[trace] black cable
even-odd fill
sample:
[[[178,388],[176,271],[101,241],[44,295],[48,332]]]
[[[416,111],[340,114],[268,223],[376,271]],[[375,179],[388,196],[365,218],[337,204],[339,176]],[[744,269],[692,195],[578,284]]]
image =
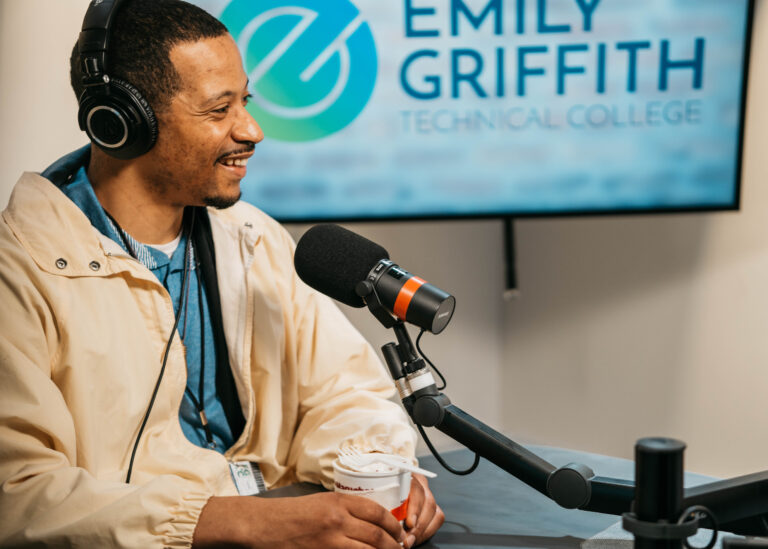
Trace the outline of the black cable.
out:
[[[185,340],[187,328],[188,311],[189,291],[189,285],[187,285],[186,292],[183,298],[183,302],[180,301],[179,307],[183,306],[184,312],[184,320],[182,326],[180,330],[180,337]],[[192,260],[186,256],[186,250],[185,255],[184,261]],[[190,248],[191,251],[194,252],[194,248]],[[168,268],[170,275],[170,264]],[[185,269],[188,267],[185,265]],[[199,282],[199,275],[198,280]]]
[[[436,388],[441,391],[445,389],[447,385],[446,380],[442,374],[438,369],[429,359],[422,350],[420,346],[420,341],[422,337],[426,330],[422,329],[417,337],[416,342],[416,347],[418,351],[421,356],[430,366],[439,377],[443,385]]]
[[[126,479],[126,484],[130,483],[134,461],[139,443],[155,401],[164,373],[171,345],[178,327],[182,309],[181,303],[175,317],[174,324],[169,338],[165,348],[161,368],[153,392],[150,402],[144,416],[133,447],[129,463]],[[193,208],[188,232],[185,250],[185,264],[183,273],[181,297],[185,294],[188,282],[189,266],[189,256],[191,248],[192,230],[194,226],[195,216],[195,212]]]
[[[128,240],[125,232],[122,228],[110,213],[106,209],[102,207],[103,210],[106,215],[113,224],[117,230],[118,235],[123,243],[124,248],[128,251],[129,255],[138,261],[137,255],[134,249]]]
[[[472,474],[479,464],[480,458],[479,454],[475,453],[475,458],[473,464],[468,469],[461,471],[453,468],[447,464],[434,447],[428,437],[422,426],[416,423],[416,425],[424,441],[435,458],[445,469],[454,474],[462,476]]]
[[[446,470],[456,475],[469,475],[478,467],[480,458],[479,454],[475,453],[475,458],[473,463],[468,469],[461,471],[453,468],[446,462],[432,444],[422,426],[417,424],[417,427],[424,441],[435,458]],[[430,360],[423,351],[420,346],[420,340],[426,330],[422,329],[416,339],[416,347],[420,355],[429,365],[439,377],[443,385],[436,388],[440,391],[444,390],[447,386],[447,382],[445,378],[439,370]]]
[[[719,523],[715,515],[706,506],[696,505],[688,508],[682,513],[678,521],[678,525],[691,520],[697,520],[701,523],[704,519],[708,519],[711,524],[712,536],[708,544],[701,548],[696,547],[690,544],[687,538],[683,540],[684,546],[688,549],[712,549],[717,541],[719,532]]]

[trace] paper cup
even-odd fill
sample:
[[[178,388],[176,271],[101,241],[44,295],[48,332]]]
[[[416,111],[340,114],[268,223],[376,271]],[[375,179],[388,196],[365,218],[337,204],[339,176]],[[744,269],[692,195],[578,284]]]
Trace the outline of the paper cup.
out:
[[[351,470],[343,465],[337,459],[333,462],[334,472],[334,492],[365,497],[378,503],[390,511],[397,520],[402,521],[406,519],[411,481],[411,472],[388,467],[389,471],[377,472],[361,472]],[[394,456],[404,462],[405,458]]]

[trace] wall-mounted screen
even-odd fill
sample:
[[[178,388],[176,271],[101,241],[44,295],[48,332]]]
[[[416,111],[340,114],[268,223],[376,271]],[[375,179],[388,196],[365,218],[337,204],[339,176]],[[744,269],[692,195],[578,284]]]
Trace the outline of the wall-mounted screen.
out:
[[[267,134],[249,163],[242,197],[283,221],[382,219],[552,215],[731,209],[738,208],[742,133],[752,2],[741,0],[197,0],[199,4],[226,24],[241,49],[253,97],[248,108]]]

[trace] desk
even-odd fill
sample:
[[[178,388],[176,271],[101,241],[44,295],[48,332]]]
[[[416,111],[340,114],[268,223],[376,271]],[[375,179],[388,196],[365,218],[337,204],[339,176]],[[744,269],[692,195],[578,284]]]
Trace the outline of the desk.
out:
[[[431,456],[420,458],[421,466],[438,473],[438,477],[430,481],[430,485],[446,516],[446,524],[426,547],[459,549],[504,548],[579,548],[582,541],[605,529],[618,520],[615,516],[565,509],[486,460],[481,460],[477,470],[467,477],[458,477],[447,472]],[[534,447],[533,451],[557,467],[576,461],[588,465],[599,475],[620,478],[634,478],[633,462],[550,448]],[[445,459],[453,468],[464,469],[472,462],[472,454],[464,449],[447,453]]]
[[[438,473],[438,477],[430,480],[430,486],[446,516],[446,523],[431,541],[421,547],[433,549],[565,548],[578,549],[582,541],[600,532],[618,521],[620,517],[562,508],[552,501],[486,460],[481,460],[477,470],[467,477],[460,477],[447,473],[431,455],[419,458],[421,466]],[[632,479],[634,475],[634,465],[632,461],[581,452],[544,447],[530,447],[533,451],[557,467],[573,462],[580,462],[588,466],[599,476]],[[454,468],[463,469],[471,464],[473,456],[467,449],[444,453],[445,460]],[[318,487],[305,484],[270,491],[267,496],[303,495],[318,491]],[[686,474],[686,486],[709,481],[707,476]]]

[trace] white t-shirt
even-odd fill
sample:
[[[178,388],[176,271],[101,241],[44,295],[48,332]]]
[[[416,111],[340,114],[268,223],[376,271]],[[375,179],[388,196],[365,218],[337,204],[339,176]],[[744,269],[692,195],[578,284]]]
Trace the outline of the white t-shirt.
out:
[[[177,249],[182,237],[182,231],[180,231],[176,238],[168,243],[162,244],[154,244],[148,245],[162,252],[171,258],[176,249]]]

